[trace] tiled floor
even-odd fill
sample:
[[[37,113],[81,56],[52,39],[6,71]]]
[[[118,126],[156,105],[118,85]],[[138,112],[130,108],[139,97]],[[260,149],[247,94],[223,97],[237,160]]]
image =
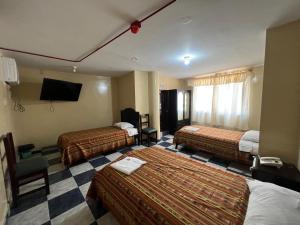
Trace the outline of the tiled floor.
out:
[[[57,147],[53,146],[42,150],[40,154],[48,158],[50,166],[49,171],[50,193],[47,197],[44,190],[37,191],[22,197],[17,208],[11,209],[11,215],[7,221],[7,225],[48,225],[52,224],[77,225],[117,225],[118,223],[112,215],[102,206],[100,202],[96,202],[86,201],[86,196],[90,183],[91,179],[96,172],[102,169],[105,165],[121,156],[123,154],[134,149],[146,148],[143,146],[134,146],[130,148],[124,148],[110,154],[99,156],[90,160],[67,169],[60,163],[60,154]],[[196,152],[179,146],[180,151],[174,148],[172,135],[168,135],[163,137],[156,146],[168,150],[175,152],[184,156],[193,158],[227,170],[241,174],[246,176],[250,176],[249,167],[235,163],[231,163],[214,157],[208,153]],[[43,184],[43,179],[32,184],[23,187],[20,192],[24,193]]]

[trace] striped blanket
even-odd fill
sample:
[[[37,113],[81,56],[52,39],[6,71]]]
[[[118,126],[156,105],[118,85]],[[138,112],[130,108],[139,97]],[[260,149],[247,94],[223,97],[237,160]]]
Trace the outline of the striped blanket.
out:
[[[73,132],[66,133],[59,136],[58,141],[58,145],[62,150],[62,162],[66,165],[71,165],[77,162],[82,159],[87,159],[92,157],[98,154],[100,154],[125,146],[130,145],[134,143],[134,137],[129,137],[127,131],[121,129],[116,127],[110,126],[112,127],[107,127],[85,130]]]
[[[247,164],[251,163],[249,160],[250,153],[239,151],[239,142],[244,133],[244,132],[230,130],[210,127],[201,126],[197,125],[189,126],[189,127],[198,128],[198,130],[194,131],[189,130],[184,127],[175,133],[174,139],[174,143],[179,144],[184,144],[193,148],[205,151],[213,154],[220,157],[231,160],[239,161],[243,162]]]
[[[190,159],[168,151],[156,148],[145,148],[147,149],[137,150],[127,153],[122,157],[132,156],[146,161],[146,164],[129,176],[117,171],[111,167],[107,166],[96,174],[92,181],[91,185],[88,192],[88,198],[97,199],[101,200],[105,207],[108,208],[122,225],[185,225],[189,224],[206,225],[243,224],[248,202],[249,192],[245,179],[241,176],[210,166],[195,160]]]

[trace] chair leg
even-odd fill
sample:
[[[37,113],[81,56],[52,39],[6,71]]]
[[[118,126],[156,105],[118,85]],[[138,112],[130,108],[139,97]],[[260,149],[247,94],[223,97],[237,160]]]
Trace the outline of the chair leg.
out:
[[[158,142],[157,133],[158,132],[155,133],[156,143]]]
[[[177,149],[178,148],[178,144],[176,142],[175,144],[175,148]]]
[[[147,142],[149,148],[150,146],[150,135],[148,133],[147,137],[147,141],[148,143]]]
[[[11,186],[12,192],[12,198],[13,204],[12,202],[13,207],[17,207],[18,203],[18,188],[19,190],[18,185],[18,183],[12,183],[12,188]]]
[[[49,181],[48,175],[48,171],[46,169],[44,172],[44,176],[46,191],[47,195],[50,194]]]

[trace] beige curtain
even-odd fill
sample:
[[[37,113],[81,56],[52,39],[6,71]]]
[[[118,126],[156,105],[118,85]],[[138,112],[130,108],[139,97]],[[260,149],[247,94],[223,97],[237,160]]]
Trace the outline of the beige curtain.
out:
[[[217,74],[213,76],[191,80],[190,82],[193,86],[193,94],[192,117],[193,124],[194,123],[211,126],[222,127],[231,129],[248,130],[249,110],[250,87],[251,79],[246,72],[241,71],[228,74]]]
[[[236,72],[226,73],[217,73],[213,75],[209,76],[206,76],[202,78],[197,78],[188,80],[188,85],[193,87],[198,86],[220,85],[222,84],[235,83],[243,82],[246,80],[247,76],[247,71],[234,71]]]

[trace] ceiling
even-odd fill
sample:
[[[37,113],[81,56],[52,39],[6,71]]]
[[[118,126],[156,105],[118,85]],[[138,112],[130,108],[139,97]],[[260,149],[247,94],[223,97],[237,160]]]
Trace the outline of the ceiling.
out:
[[[173,4],[143,23],[139,34],[135,35],[129,32],[101,50],[80,63],[71,63],[3,51],[2,54],[16,58],[18,64],[40,68],[67,71],[72,71],[72,65],[78,66],[78,72],[111,76],[124,74],[131,70],[158,71],[164,74],[180,78],[233,68],[246,66],[261,65],[264,61],[265,36],[267,28],[300,19],[300,0],[178,0]],[[76,59],[128,28],[131,22],[142,18],[163,5],[169,2],[169,0],[55,0],[48,1],[34,0],[21,1],[17,0],[0,0],[0,46],[10,48],[67,58]],[[192,59],[190,66],[185,66],[182,59],[186,54],[191,55]],[[191,22],[184,25],[185,17],[191,18]]]

